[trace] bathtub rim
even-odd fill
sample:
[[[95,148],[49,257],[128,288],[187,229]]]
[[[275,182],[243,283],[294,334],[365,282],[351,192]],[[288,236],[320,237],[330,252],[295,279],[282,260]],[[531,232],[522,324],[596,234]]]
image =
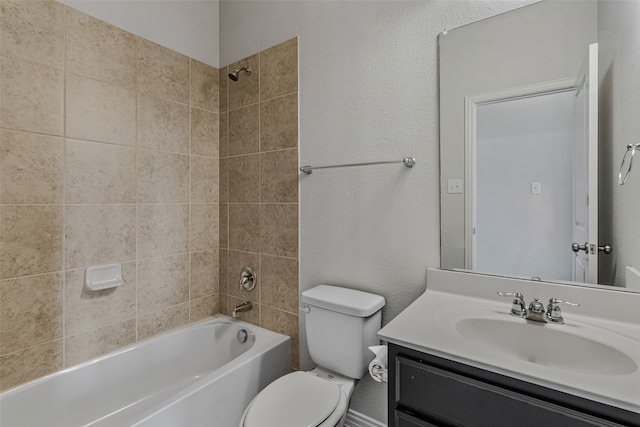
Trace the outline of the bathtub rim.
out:
[[[130,344],[94,358],[65,368],[61,370],[27,382],[19,384],[14,387],[4,390],[0,394],[0,408],[1,406],[2,398],[17,393],[22,389],[26,390],[58,376],[99,362],[103,360],[123,354],[133,350],[142,344],[174,334],[184,330],[195,329],[211,323],[221,320],[231,324],[245,324],[252,334],[256,336],[256,332],[267,336],[274,335],[273,338],[277,340],[277,345],[287,340],[292,340],[289,336],[257,326],[248,322],[219,313],[208,317],[161,333]],[[261,346],[257,339],[249,349],[223,366],[231,365],[235,361],[242,358],[257,346]],[[219,368],[204,376],[203,379],[212,375],[220,369]],[[178,394],[182,394],[181,390]]]

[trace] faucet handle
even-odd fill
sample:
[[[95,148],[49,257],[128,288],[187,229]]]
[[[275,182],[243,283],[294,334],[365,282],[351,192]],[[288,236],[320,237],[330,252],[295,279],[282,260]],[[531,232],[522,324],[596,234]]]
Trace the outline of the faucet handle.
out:
[[[511,314],[518,317],[526,317],[527,313],[525,304],[524,297],[521,293],[517,292],[516,293],[510,292],[497,292],[498,295],[505,297],[514,297],[511,310]]]
[[[560,307],[557,305],[562,304],[573,306],[579,306],[581,304],[554,298],[551,298],[547,307],[546,318],[549,323],[556,323],[563,324],[564,321]]]

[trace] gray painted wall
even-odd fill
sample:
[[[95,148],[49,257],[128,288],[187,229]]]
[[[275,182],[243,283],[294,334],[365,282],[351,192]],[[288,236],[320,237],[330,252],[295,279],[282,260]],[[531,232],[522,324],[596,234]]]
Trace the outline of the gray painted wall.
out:
[[[427,267],[438,267],[440,262],[438,99],[438,59],[437,36],[444,28],[453,28],[509,10],[530,2],[498,1],[311,1],[288,2],[267,1],[222,1],[220,5],[221,63],[229,63],[295,36],[299,35],[300,110],[300,165],[319,165],[399,159],[409,155],[417,159],[417,166],[410,171],[401,165],[390,165],[316,171],[300,178],[300,291],[321,283],[344,285],[383,295],[388,303],[383,312],[383,323],[388,322],[424,291]],[[351,408],[386,423],[386,388],[367,377],[356,386]],[[302,325],[301,355],[304,369],[310,367]]]

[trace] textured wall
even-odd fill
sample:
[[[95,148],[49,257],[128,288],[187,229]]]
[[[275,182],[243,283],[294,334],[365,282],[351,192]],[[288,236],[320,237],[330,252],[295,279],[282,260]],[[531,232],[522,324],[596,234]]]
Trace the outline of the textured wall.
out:
[[[0,390],[80,362],[128,344],[218,312],[218,70],[52,1],[1,1],[0,116]],[[85,267],[116,262],[122,263],[125,286],[93,293],[83,288]]]
[[[220,210],[220,245],[221,311],[227,315],[234,306],[248,299],[254,304],[251,311],[240,314],[239,318],[292,337],[292,365],[298,368],[298,152],[298,39],[294,38],[229,65],[220,70],[221,109],[220,164],[221,201]],[[258,277],[257,287],[248,293],[239,289],[239,273],[243,266],[251,266]],[[240,74],[238,81],[231,81],[226,74],[242,67],[251,67],[251,75]]]
[[[292,37],[299,36],[300,116],[300,165],[321,165],[376,160],[399,160],[408,155],[415,156],[418,163],[412,171],[398,165],[315,171],[312,175],[300,177],[300,291],[320,283],[334,283],[382,294],[388,301],[383,313],[384,322],[389,321],[425,290],[426,267],[439,267],[439,187],[437,34],[444,28],[452,28],[521,6],[525,2],[509,1],[294,1],[222,1],[220,5],[221,63],[230,63]],[[380,420],[386,420],[386,389],[367,377],[357,385],[351,405],[353,409]],[[312,364],[306,355],[303,324],[301,330],[301,366],[306,369]]]

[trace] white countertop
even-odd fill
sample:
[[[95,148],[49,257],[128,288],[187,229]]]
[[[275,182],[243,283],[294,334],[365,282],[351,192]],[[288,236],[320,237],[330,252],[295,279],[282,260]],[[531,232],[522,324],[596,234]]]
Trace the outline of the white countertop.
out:
[[[640,316],[637,311],[640,306],[640,295],[623,292],[615,292],[514,279],[509,279],[440,270],[429,270],[426,292],[378,332],[382,340],[561,391],[613,406],[640,413]],[[502,319],[506,322],[528,322],[509,314],[512,298],[503,298],[497,295],[496,291],[523,292],[527,304],[535,297],[544,302],[552,297],[580,302],[582,307],[563,307],[565,324],[543,324],[539,326],[586,337],[596,336],[596,339],[630,356],[637,366],[634,372],[619,374],[594,374],[585,369],[577,370],[546,366],[511,356],[490,347],[472,342],[457,331],[453,317],[468,310],[476,315]],[[618,310],[625,311],[616,316]],[[628,322],[635,317],[638,321]]]

